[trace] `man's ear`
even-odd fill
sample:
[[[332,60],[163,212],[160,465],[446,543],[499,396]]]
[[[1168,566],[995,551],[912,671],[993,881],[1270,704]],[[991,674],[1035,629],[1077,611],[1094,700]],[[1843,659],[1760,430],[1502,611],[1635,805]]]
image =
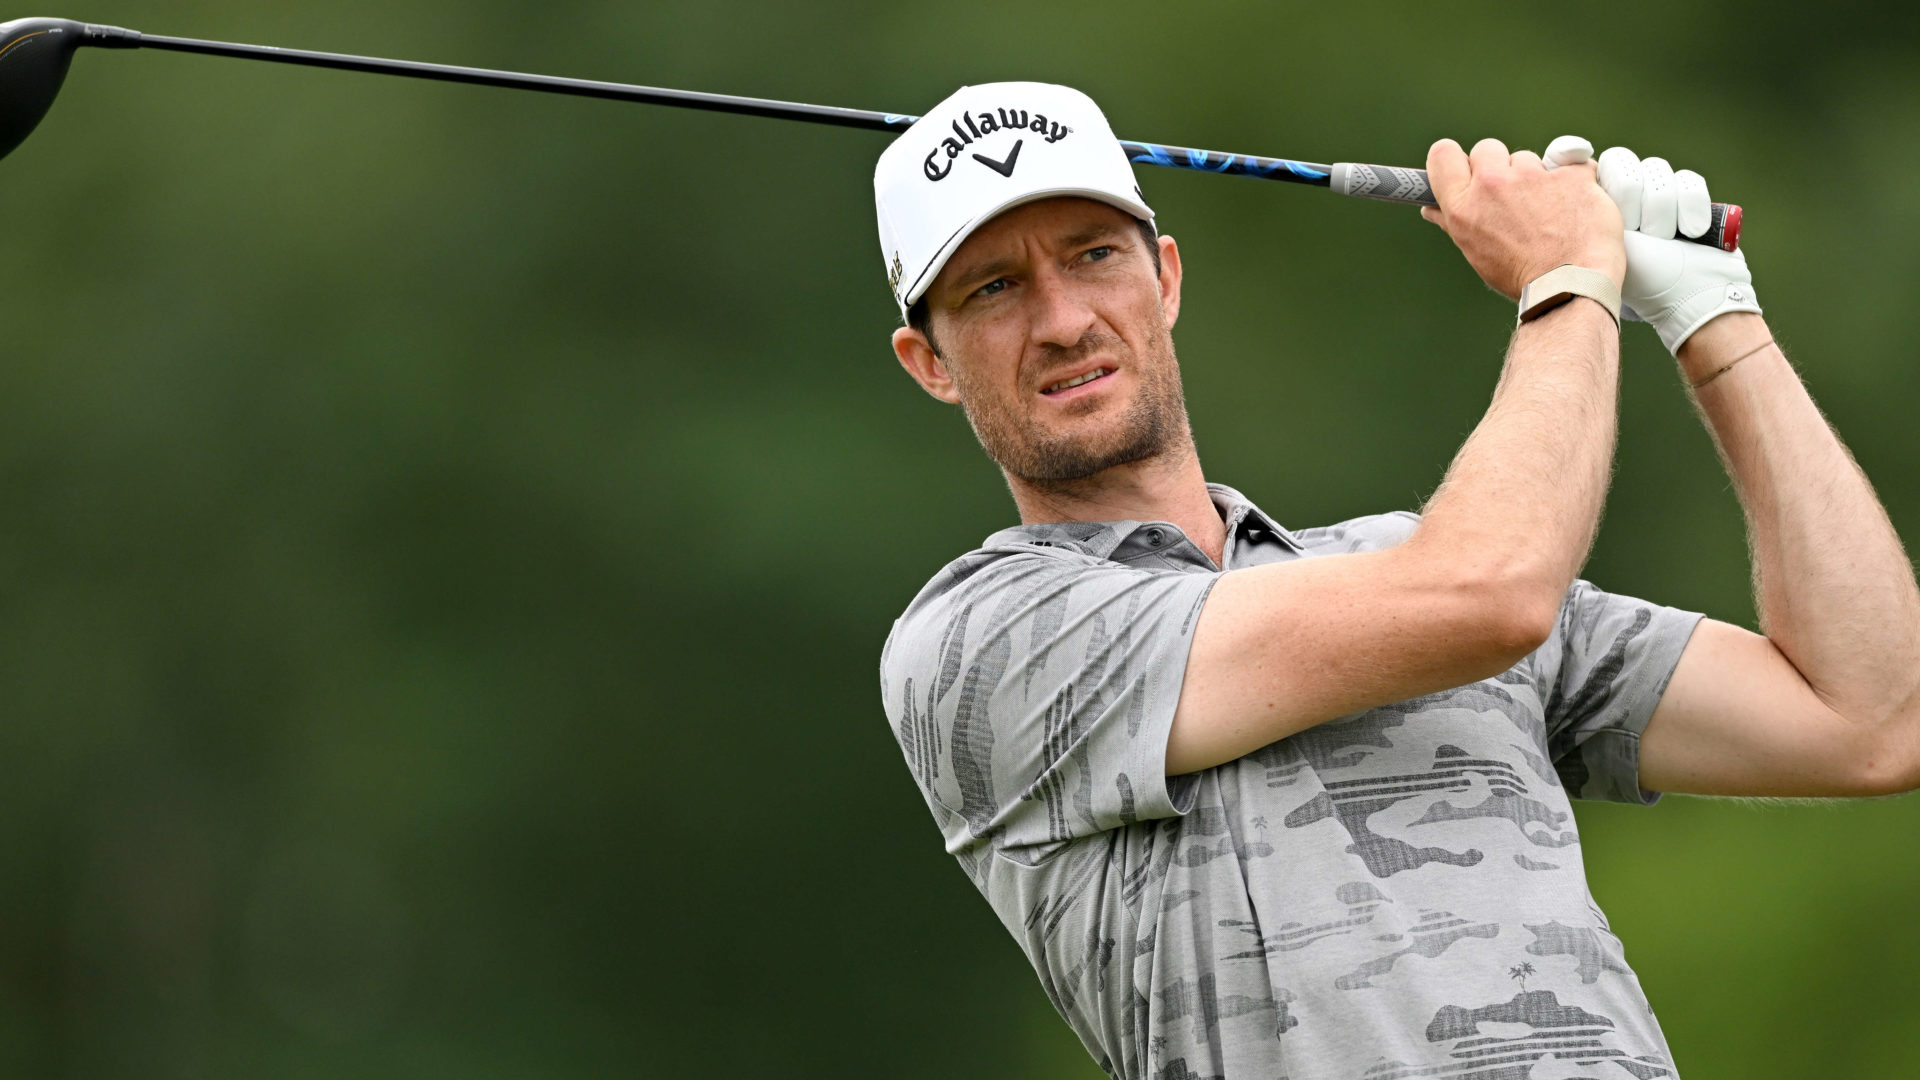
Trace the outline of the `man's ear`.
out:
[[[944,361],[940,358],[924,333],[910,326],[903,326],[892,333],[892,344],[899,362],[923,389],[933,397],[950,404],[958,404],[959,396]]]
[[[1171,328],[1177,320],[1180,308],[1182,269],[1177,243],[1171,236],[1158,236],[1161,267],[1159,283],[1161,301],[1167,327]]]

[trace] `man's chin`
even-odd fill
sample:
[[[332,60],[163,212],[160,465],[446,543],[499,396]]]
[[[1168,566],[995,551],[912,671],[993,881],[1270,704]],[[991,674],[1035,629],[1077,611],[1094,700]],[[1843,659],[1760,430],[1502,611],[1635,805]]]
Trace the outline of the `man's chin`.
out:
[[[1139,466],[1163,455],[1167,450],[1160,439],[1153,442],[1137,442],[1116,447],[1100,448],[1079,445],[1042,448],[1017,462],[999,462],[1008,473],[1034,486],[1049,487],[1075,486],[1095,481],[1117,470]]]
[[[1042,489],[1062,489],[1097,484],[1118,471],[1139,468],[1186,442],[1183,404],[1176,389],[1163,401],[1150,396],[1117,411],[1095,398],[1088,398],[1089,412],[1098,408],[1100,415],[1048,418],[1055,422],[1044,424],[1031,414],[1014,423],[1009,416],[967,413],[983,448],[1010,478]]]

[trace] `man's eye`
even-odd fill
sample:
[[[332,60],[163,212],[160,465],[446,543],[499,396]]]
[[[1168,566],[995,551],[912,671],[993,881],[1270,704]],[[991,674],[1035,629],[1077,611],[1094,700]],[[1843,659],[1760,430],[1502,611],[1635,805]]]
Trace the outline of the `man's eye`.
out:
[[[1112,254],[1113,250],[1112,246],[1100,246],[1089,250],[1083,254],[1083,257],[1089,261],[1099,261],[1103,260]]]
[[[992,281],[976,290],[976,295],[983,296],[993,296],[1004,290],[1008,283],[1003,277]]]

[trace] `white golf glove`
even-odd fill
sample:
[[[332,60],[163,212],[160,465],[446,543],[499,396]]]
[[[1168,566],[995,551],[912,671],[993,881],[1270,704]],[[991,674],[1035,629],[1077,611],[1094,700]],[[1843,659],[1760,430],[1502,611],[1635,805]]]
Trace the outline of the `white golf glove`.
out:
[[[1744,255],[1674,238],[1677,233],[1697,238],[1711,226],[1710,200],[1704,178],[1689,170],[1675,171],[1661,158],[1640,159],[1629,149],[1614,146],[1598,158],[1598,181],[1622,212],[1627,268],[1622,291],[1626,318],[1650,322],[1669,351],[1674,353],[1693,332],[1718,315],[1731,312],[1760,312]],[[1574,135],[1554,139],[1542,159],[1548,169],[1592,160],[1592,144]]]

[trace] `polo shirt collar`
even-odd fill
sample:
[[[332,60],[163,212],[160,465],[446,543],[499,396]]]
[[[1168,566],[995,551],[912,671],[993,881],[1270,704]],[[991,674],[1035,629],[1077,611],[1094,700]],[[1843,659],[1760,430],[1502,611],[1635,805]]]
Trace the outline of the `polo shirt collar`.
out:
[[[1103,560],[1124,561],[1150,552],[1171,556],[1186,550],[1197,562],[1209,562],[1175,525],[1162,521],[1128,521],[1087,522],[1083,521],[1023,524],[996,532],[983,541],[984,548],[1015,544],[1064,547]],[[1209,483],[1206,488],[1228,529],[1229,552],[1241,540],[1261,540],[1270,538],[1298,554],[1305,550],[1297,540],[1237,490],[1222,484]]]
[[[1228,536],[1246,535],[1251,539],[1262,539],[1254,533],[1265,531],[1274,539],[1297,554],[1304,553],[1304,546],[1286,530],[1237,490],[1222,484],[1208,483],[1207,488],[1228,527]]]

